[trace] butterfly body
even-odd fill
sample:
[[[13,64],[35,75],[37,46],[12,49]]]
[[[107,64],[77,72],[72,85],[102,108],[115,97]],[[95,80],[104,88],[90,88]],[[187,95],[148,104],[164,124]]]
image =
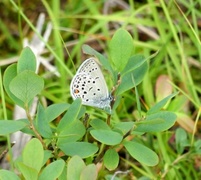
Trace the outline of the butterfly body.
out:
[[[82,104],[84,105],[96,107],[102,109],[111,111],[110,103],[111,101],[111,97],[108,90],[104,77],[101,71],[100,67],[95,58],[89,58],[83,62],[77,71],[76,75],[73,78],[70,85],[71,95],[74,99],[81,98],[82,100]]]

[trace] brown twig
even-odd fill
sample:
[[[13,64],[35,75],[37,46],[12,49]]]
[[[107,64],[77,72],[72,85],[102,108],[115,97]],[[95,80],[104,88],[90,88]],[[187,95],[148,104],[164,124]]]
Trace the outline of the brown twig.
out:
[[[6,155],[9,150],[8,147],[0,154],[0,160]],[[12,144],[11,142],[11,147],[13,147],[15,143],[14,141]]]

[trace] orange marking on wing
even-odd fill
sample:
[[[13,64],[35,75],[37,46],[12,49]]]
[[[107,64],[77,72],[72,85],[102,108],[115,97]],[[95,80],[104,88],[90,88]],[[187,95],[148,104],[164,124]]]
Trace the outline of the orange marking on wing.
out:
[[[77,89],[75,89],[74,92],[76,94],[78,94],[80,91]]]

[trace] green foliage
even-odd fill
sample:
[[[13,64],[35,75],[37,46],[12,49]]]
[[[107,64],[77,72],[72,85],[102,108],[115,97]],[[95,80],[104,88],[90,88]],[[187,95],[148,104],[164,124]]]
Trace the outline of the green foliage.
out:
[[[69,143],[64,144],[66,143],[60,144],[58,145],[65,154],[69,156],[79,155],[82,158],[86,158],[94,155],[98,150],[98,149],[97,145],[91,143],[85,142],[67,142]]]
[[[148,166],[155,166],[158,162],[158,156],[152,150],[145,146],[136,142],[127,140],[127,137],[138,132],[144,133],[149,132],[159,132],[167,130],[174,125],[176,118],[174,113],[166,111],[161,111],[162,107],[177,94],[173,94],[162,100],[156,104],[148,111],[145,119],[137,122],[116,122],[110,125],[110,117],[108,123],[96,118],[86,124],[79,120],[84,115],[85,110],[82,106],[80,99],[76,99],[72,104],[64,104],[66,103],[54,104],[44,108],[39,102],[36,116],[33,120],[29,115],[28,120],[32,127],[31,134],[35,135],[38,139],[32,139],[26,146],[23,151],[21,160],[17,160],[16,165],[17,169],[21,172],[25,179],[43,179],[48,176],[50,180],[59,177],[80,177],[80,179],[88,179],[97,177],[96,169],[94,164],[90,164],[86,166],[80,158],[94,158],[99,159],[103,158],[104,165],[109,171],[114,170],[118,167],[119,161],[119,155],[115,148],[119,146],[124,146],[126,151],[134,158],[141,163]],[[28,109],[34,97],[42,91],[44,86],[44,80],[34,73],[36,62],[34,55],[29,48],[25,48],[23,51],[17,64],[9,67],[4,76],[4,85],[7,92],[10,97],[15,103],[24,107],[27,113],[29,113]],[[147,60],[141,55],[132,55],[131,50],[132,39],[127,31],[121,29],[114,34],[110,46],[114,66],[121,75],[121,81],[114,93],[117,98],[121,98],[122,94],[136,86],[142,81],[144,76],[148,69]],[[67,172],[73,168],[75,162],[79,163],[79,170],[69,174],[64,174],[64,168],[65,164],[63,160],[58,159],[47,166],[43,168],[45,162],[51,155],[43,150],[42,148],[53,147],[54,151],[53,156],[56,158],[61,151],[67,156],[73,157],[67,165]],[[3,121],[0,123],[7,125],[7,130],[0,128],[2,134],[8,134],[22,129],[27,125],[28,121]],[[113,75],[113,79],[117,84],[117,71],[110,66],[106,58],[88,46],[84,46],[85,52],[91,55],[98,56],[100,60]],[[62,117],[55,127],[51,127],[50,124],[63,113]],[[105,153],[97,143],[110,147]],[[125,49],[125,44],[127,44],[131,47]],[[120,42],[124,40],[124,45],[122,46]],[[113,53],[118,48],[118,54]],[[42,138],[48,140],[45,144]],[[52,174],[53,169],[59,169]],[[120,65],[123,61],[124,65]],[[113,112],[116,110],[113,107]]]
[[[64,143],[71,142],[75,142],[83,137],[86,131],[84,126],[82,122],[78,121],[75,121],[73,122],[67,126],[62,130],[58,132],[59,134],[58,142],[58,146],[62,145]]]
[[[32,51],[29,47],[26,47],[22,52],[19,58],[20,60],[18,62],[17,70],[17,74],[18,74],[24,71],[29,70],[35,72],[36,70],[36,58]]]
[[[120,123],[116,123],[113,128],[113,130],[118,132],[122,134],[123,135],[124,135],[130,131],[134,126],[134,122],[118,122]]]
[[[67,179],[82,180],[96,180],[98,175],[97,172],[96,166],[93,164],[88,165],[86,166],[83,160],[78,156],[73,156],[68,163],[67,172]]]
[[[163,1],[158,2],[151,0],[144,2],[122,1],[124,6],[116,6],[104,1],[95,1],[87,0],[61,4],[63,9],[59,9],[59,1],[42,1],[49,17],[53,24],[55,32],[50,40],[52,47],[46,42],[47,48],[56,59],[51,63],[55,65],[61,76],[43,80],[44,68],[39,69],[40,75],[35,74],[36,68],[36,58],[30,48],[26,48],[21,52],[18,62],[6,68],[3,78],[3,84],[8,97],[1,92],[2,103],[7,109],[0,112],[2,116],[0,123],[0,134],[4,142],[6,138],[9,144],[9,134],[20,130],[35,137],[27,145],[18,159],[13,162],[19,173],[19,177],[10,171],[0,170],[0,179],[96,179],[197,179],[201,177],[199,162],[201,151],[201,142],[199,138],[198,122],[200,118],[200,73],[199,60],[201,56],[200,43],[198,36],[200,34],[197,21],[201,14],[197,9],[200,3],[180,1],[179,4]],[[81,100],[77,99],[71,104],[68,84],[74,73],[71,67],[74,62],[77,68],[83,58],[81,54],[81,46],[84,53],[97,58],[102,66],[109,89],[113,87],[112,93],[113,98],[112,115],[107,115],[102,111],[92,108],[86,108],[81,105]],[[6,47],[8,52],[20,51],[19,40],[11,33],[9,25],[1,21],[0,28],[3,32],[0,42],[3,41],[1,48]],[[12,24],[11,28],[23,27],[24,24],[36,32],[30,20],[23,12],[24,6],[20,7],[12,0],[7,4],[7,9],[12,8],[12,13],[2,14],[3,18],[12,15],[18,17],[18,26]],[[20,106],[27,112],[27,119],[15,121],[6,119],[6,114],[11,120],[13,103]],[[40,101],[35,116],[30,116],[29,110],[33,100],[37,95]],[[66,48],[69,59],[64,61],[63,51],[60,37],[67,43]],[[96,46],[99,52],[84,43],[89,43],[95,36]],[[59,34],[60,27],[69,27],[68,32],[63,31]],[[159,81],[160,77],[165,75],[168,80]],[[9,43],[4,44],[4,39],[9,39]],[[109,11],[101,15],[104,3],[104,11]],[[121,27],[115,32],[115,27]]]
[[[118,166],[119,162],[119,156],[117,152],[113,149],[110,149],[106,151],[103,158],[103,161],[106,168],[111,171],[111,170],[115,170]]]
[[[164,131],[168,129],[173,126],[176,120],[176,115],[174,113],[170,112],[162,111],[164,112],[160,112],[156,113],[146,116],[145,120],[141,121],[143,122],[136,123],[137,127],[136,127],[135,131],[146,132],[159,132]]]
[[[44,154],[42,145],[39,140],[35,139],[32,139],[30,142],[29,141],[23,151],[22,156],[22,163],[27,166],[32,168],[38,172],[41,168],[43,164],[42,164],[43,162]],[[31,153],[31,157],[30,155]]]
[[[109,145],[116,145],[120,143],[122,141],[123,137],[122,135],[116,132],[109,130],[103,130],[99,129],[101,130],[91,130],[90,132],[93,138],[94,138],[98,141],[104,144]]]
[[[45,115],[48,122],[50,122],[54,120],[54,119],[60,115],[69,108],[70,104],[64,103],[60,103],[58,104],[53,104],[49,106],[45,109]]]
[[[176,137],[176,148],[178,153],[181,154],[182,154],[185,148],[186,147],[190,145],[189,141],[187,137],[187,133],[182,129],[180,128],[176,130],[175,139]]]
[[[26,126],[26,123],[22,122],[24,121],[17,120],[19,121],[5,120],[0,120],[0,135],[4,135],[4,136],[9,134],[12,133],[13,133],[22,129]]]
[[[24,106],[27,106],[35,96],[41,92],[44,86],[44,82],[42,78],[37,75],[33,72],[29,70],[25,70],[17,75],[16,77],[12,79],[9,86],[11,93],[19,99],[24,103]],[[22,102],[16,102],[18,105],[18,103],[20,104]]]
[[[69,108],[68,110],[60,121],[59,125],[58,123],[57,131],[59,131],[63,130],[73,122],[75,122],[79,116],[79,114],[81,111],[81,99],[76,99]]]
[[[120,29],[118,30],[117,30],[113,36],[113,37],[110,43],[110,53],[111,59],[115,66],[118,72],[121,72],[125,67],[128,63],[129,58],[130,58],[134,48],[133,44],[133,40],[130,34],[124,29]]]
[[[148,70],[148,66],[146,60],[145,62],[145,57],[141,55],[135,55],[131,57],[130,57],[127,62],[125,69],[122,71],[121,76],[121,83],[118,88],[117,91],[117,93],[118,95],[123,93],[128,90],[136,86],[141,82],[142,82],[143,78]]]
[[[28,106],[36,95],[40,93],[44,87],[44,81],[41,77],[34,73],[34,72],[36,68],[36,61],[35,56],[31,50],[28,47],[23,50],[19,59],[17,65],[11,65],[5,72],[3,80],[4,86],[7,93],[14,102],[18,105],[24,108]]]
[[[125,148],[126,148],[130,155],[141,163],[146,165],[149,166],[154,166],[158,164],[159,160],[157,154],[153,151],[142,144],[137,143],[137,142],[132,141],[128,141],[124,143]]]
[[[45,158],[46,160],[46,161],[51,157],[49,156],[47,160],[44,155],[46,154],[40,141],[39,140],[34,138],[29,142],[27,144],[24,149],[22,153],[22,159],[17,160],[16,165],[17,168],[19,172],[21,172],[24,178],[27,179],[54,179],[58,178],[61,174],[65,166],[65,162],[62,160],[57,160],[53,162],[43,169],[42,166],[44,165],[43,162]]]
[[[38,106],[37,112],[37,116],[35,120],[35,125],[37,130],[40,134],[42,137],[47,138],[52,138],[53,134],[52,135],[52,131],[49,125],[49,123],[47,119],[44,107],[39,103]]]
[[[61,174],[65,166],[65,162],[62,160],[59,160],[55,161],[50,164],[44,168],[42,172],[39,176],[38,180],[43,180],[45,179],[50,180],[54,180],[58,178]]]
[[[5,71],[3,78],[3,82],[6,93],[9,95],[10,99],[11,99],[17,104],[22,107],[24,107],[24,103],[11,92],[10,87],[9,87],[11,82],[17,75],[17,65],[15,64],[13,64],[9,66]]]
[[[6,180],[10,179],[11,180],[20,180],[20,178],[13,172],[6,170],[1,169],[0,172],[0,179],[2,180]]]

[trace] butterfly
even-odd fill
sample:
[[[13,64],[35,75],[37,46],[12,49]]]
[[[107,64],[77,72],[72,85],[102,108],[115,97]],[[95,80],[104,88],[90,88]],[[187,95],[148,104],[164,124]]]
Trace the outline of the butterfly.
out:
[[[101,70],[97,59],[93,57],[91,57],[83,62],[80,66],[72,80],[70,85],[70,89],[71,95],[74,100],[78,98],[81,98],[83,106],[84,105],[95,107],[111,112],[111,108],[110,104],[112,99],[111,95],[109,93],[108,88]]]

